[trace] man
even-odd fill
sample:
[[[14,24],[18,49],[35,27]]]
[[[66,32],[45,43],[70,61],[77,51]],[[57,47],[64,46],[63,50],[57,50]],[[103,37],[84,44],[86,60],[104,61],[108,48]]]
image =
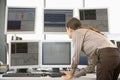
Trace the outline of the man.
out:
[[[72,59],[72,64],[71,71],[65,71],[63,72],[67,75],[63,77],[65,78],[63,79],[68,80],[75,78],[85,75],[94,71],[95,65],[97,65],[97,70],[96,72],[97,76],[97,80],[117,80],[118,77],[120,72],[120,50],[106,38],[106,36],[97,30],[92,28],[82,28],[81,25],[80,21],[76,18],[73,18],[69,20],[66,26],[67,31],[69,38],[72,38],[74,49],[74,55]],[[80,70],[81,71],[76,72],[76,69],[79,62],[79,58],[81,50],[88,56],[88,58],[89,64],[88,62],[88,67],[85,68]]]

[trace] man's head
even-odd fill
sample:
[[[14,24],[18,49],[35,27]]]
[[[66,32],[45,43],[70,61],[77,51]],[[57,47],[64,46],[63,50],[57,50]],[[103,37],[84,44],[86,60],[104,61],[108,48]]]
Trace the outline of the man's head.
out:
[[[73,18],[71,19],[67,22],[66,27],[69,38],[73,38],[72,37],[73,30],[74,31],[78,29],[81,28],[81,24],[80,20],[77,19],[77,18]]]

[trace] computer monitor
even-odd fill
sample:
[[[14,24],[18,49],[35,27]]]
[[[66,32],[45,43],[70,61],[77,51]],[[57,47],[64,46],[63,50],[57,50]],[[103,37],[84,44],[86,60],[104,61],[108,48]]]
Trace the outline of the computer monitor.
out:
[[[9,54],[10,52],[9,57],[9,59],[10,63],[9,61],[10,69],[15,69],[30,68],[35,68],[40,66],[40,48],[41,50],[40,45],[40,41],[29,41],[18,40],[14,41],[11,41],[9,45]]]
[[[97,8],[99,9],[91,8],[92,9],[85,8],[87,9],[83,8],[85,9],[79,9],[79,17],[81,22],[83,26],[93,27],[101,31],[102,32],[109,32],[109,28],[108,17],[108,9],[106,8]]]
[[[43,41],[42,44],[42,67],[46,67],[55,68],[57,67],[58,68],[70,67],[71,63],[71,52],[72,54],[71,45],[71,41]]]
[[[65,25],[68,20],[73,17],[73,10],[71,9],[45,9],[44,12],[44,33],[48,33],[59,32],[66,32],[66,30]]]
[[[88,63],[88,58],[82,50],[80,53],[80,57],[79,61],[78,68],[83,68],[87,67]]]
[[[120,48],[120,41],[116,41],[117,47]]]
[[[6,33],[10,33],[8,34],[13,33],[11,34],[16,33],[14,34],[20,33],[24,33],[22,32],[27,33],[33,33],[35,29],[35,8],[24,8],[12,7],[8,7],[7,11],[8,9],[7,23],[6,29]]]

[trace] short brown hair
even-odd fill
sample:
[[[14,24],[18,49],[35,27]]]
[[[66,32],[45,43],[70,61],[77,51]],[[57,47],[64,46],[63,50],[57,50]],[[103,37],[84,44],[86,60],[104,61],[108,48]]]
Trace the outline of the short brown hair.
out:
[[[72,18],[67,22],[66,27],[69,28],[76,30],[80,28],[81,28],[81,23],[79,19],[78,21],[78,19],[74,17]]]

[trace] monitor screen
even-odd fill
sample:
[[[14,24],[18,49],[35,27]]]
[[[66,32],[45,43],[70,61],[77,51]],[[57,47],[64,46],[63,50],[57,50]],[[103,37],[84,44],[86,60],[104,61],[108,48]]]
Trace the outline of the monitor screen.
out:
[[[8,25],[7,29],[8,29],[11,30],[9,29],[14,30],[20,30],[21,28],[21,21],[17,20],[19,21],[10,20],[9,22],[8,20]]]
[[[66,32],[65,25],[68,20],[73,17],[73,10],[69,10],[59,9],[45,9],[44,12],[44,32]]]
[[[116,43],[118,48],[120,48],[120,41],[117,41]]]
[[[49,42],[45,41],[47,42],[42,42],[42,65],[47,65],[51,66],[58,65],[58,66],[63,65],[70,65],[71,63],[71,42],[51,42],[47,41]]]
[[[65,14],[46,14],[48,13],[44,14],[44,20],[47,22],[65,22]]]
[[[88,65],[88,60],[87,56],[80,56],[79,65]]]
[[[39,66],[39,41],[12,41],[10,44],[10,67],[18,68],[21,67],[19,68],[26,67]]]
[[[99,9],[80,9],[79,12],[79,17],[81,22],[83,26],[93,27],[101,31],[102,32],[108,32],[109,30],[108,17],[108,9],[106,8],[103,8]]]
[[[7,24],[6,33],[14,33],[27,32],[25,33],[30,32],[34,32],[35,22],[35,8],[17,8],[9,7],[8,9],[8,13]]]
[[[85,68],[88,64],[88,58],[82,50],[80,53],[80,57],[79,61],[78,68]]]
[[[11,46],[11,54],[22,53],[28,53],[28,43],[24,42],[22,43],[12,43]]]

